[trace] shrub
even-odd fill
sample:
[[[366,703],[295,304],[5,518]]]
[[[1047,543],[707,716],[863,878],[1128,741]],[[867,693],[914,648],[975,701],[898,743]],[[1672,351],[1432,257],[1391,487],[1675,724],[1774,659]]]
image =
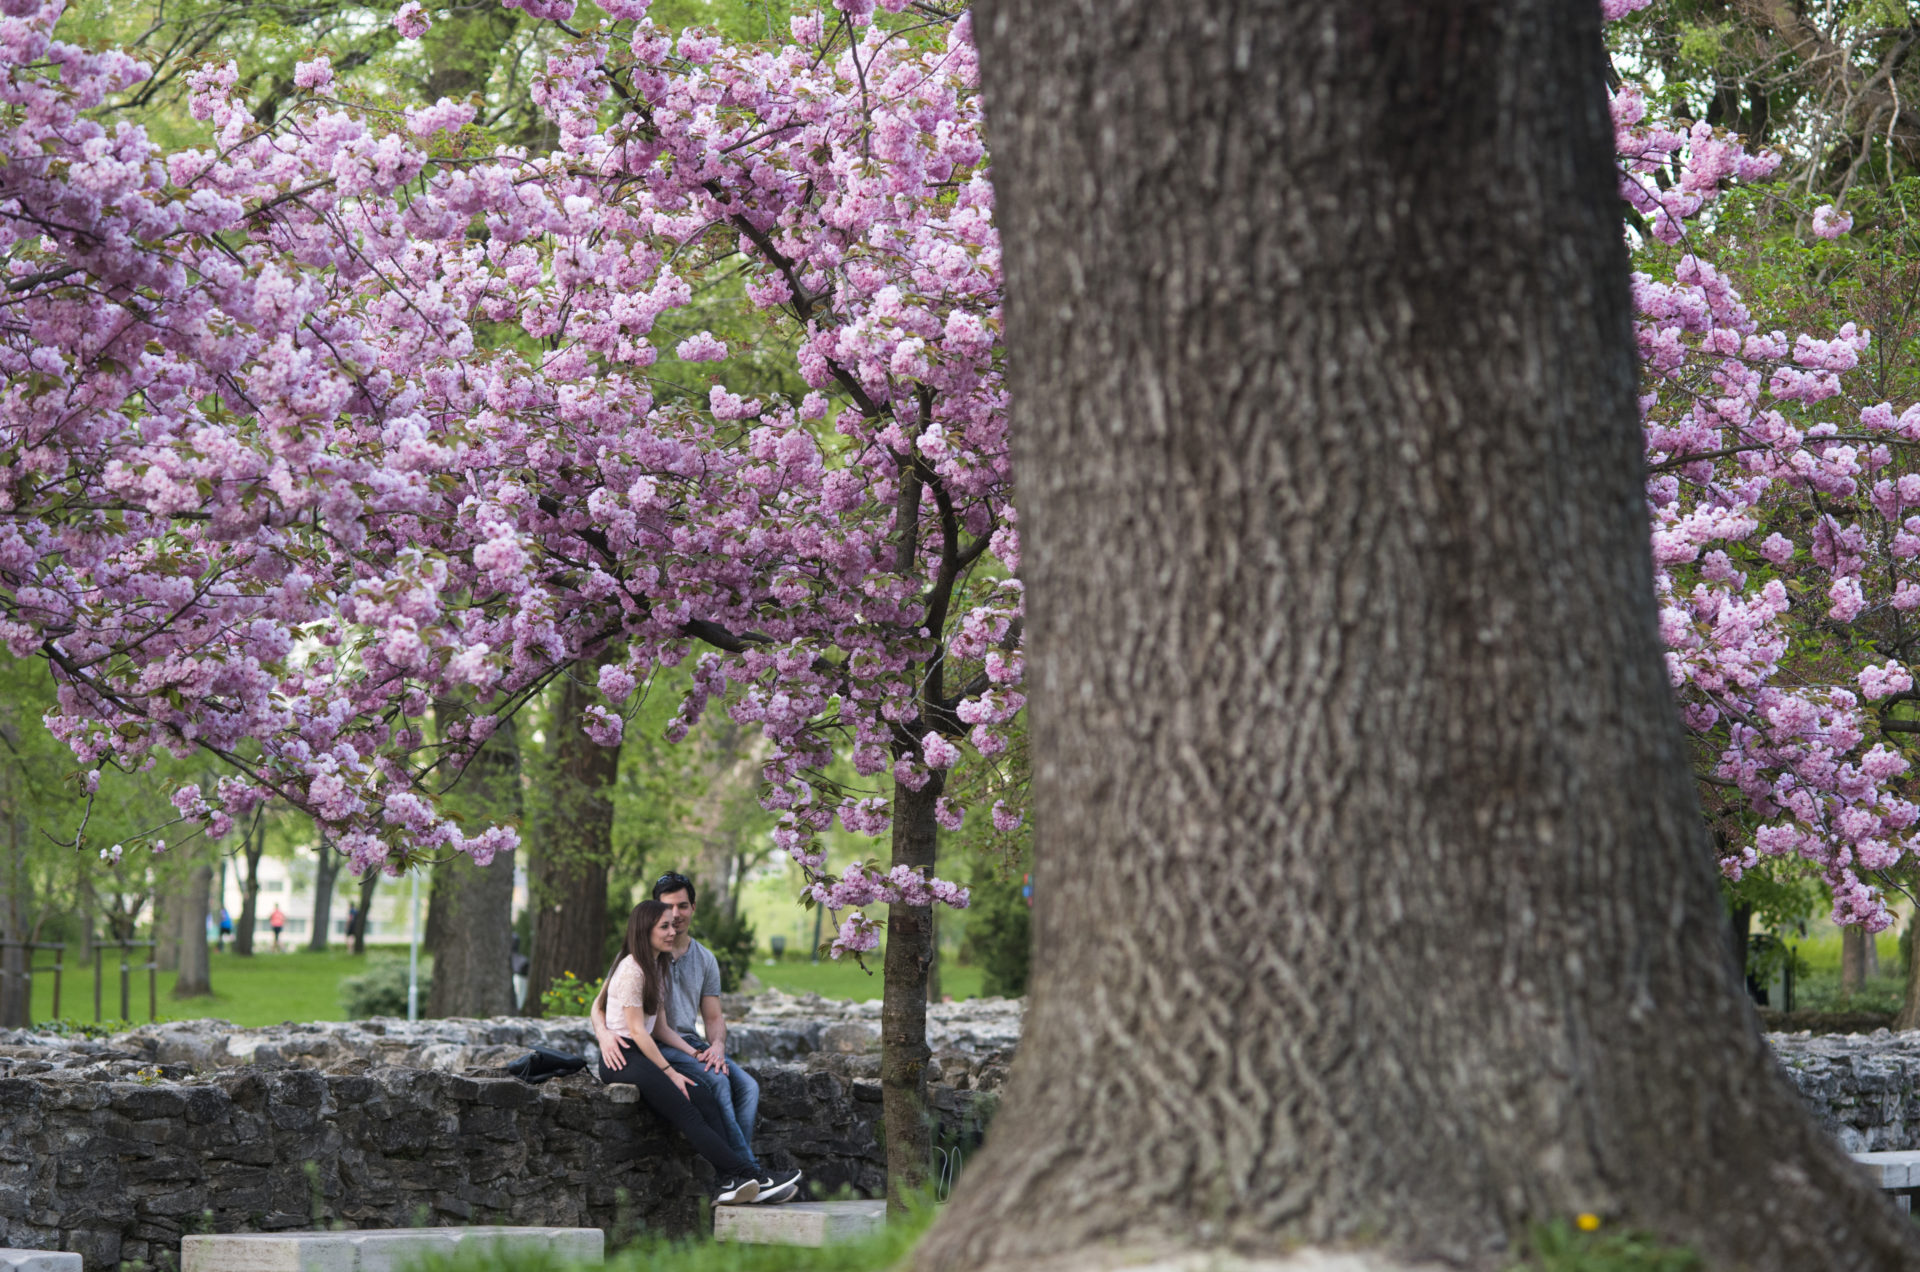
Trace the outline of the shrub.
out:
[[[362,1019],[378,1016],[403,1017],[407,1015],[408,966],[405,960],[389,957],[371,958],[365,971],[358,975],[345,978],[340,983],[341,1002],[350,1019]],[[424,1009],[430,992],[431,968],[424,959],[420,967],[418,994],[420,1008]]]
[[[598,982],[583,981],[569,970],[554,979],[540,996],[544,1016],[585,1016],[598,992]]]
[[[1021,893],[1022,884],[1018,875],[1007,879],[993,863],[984,862],[976,866],[970,884],[971,899],[960,961],[982,967],[984,996],[1021,996],[1026,992],[1030,970],[1031,940],[1030,908]]]

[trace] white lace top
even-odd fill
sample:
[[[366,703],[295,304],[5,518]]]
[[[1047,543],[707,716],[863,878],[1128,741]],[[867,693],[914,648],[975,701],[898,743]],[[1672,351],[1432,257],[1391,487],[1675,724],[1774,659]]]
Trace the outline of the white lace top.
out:
[[[619,1036],[635,1041],[628,1028],[627,1007],[642,1012],[645,979],[643,971],[630,955],[622,958],[611,975],[607,985],[605,1013],[608,1027]],[[646,1015],[644,1019],[644,1029],[651,1034],[655,1021],[655,1015]]]

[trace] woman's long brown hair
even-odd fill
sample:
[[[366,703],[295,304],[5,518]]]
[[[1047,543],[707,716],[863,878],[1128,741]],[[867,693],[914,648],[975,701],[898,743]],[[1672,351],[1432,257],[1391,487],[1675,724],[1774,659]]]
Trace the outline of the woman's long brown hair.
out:
[[[668,954],[652,950],[650,936],[653,929],[668,910],[660,901],[648,900],[638,904],[630,914],[621,948],[602,983],[594,1004],[604,1012],[608,983],[622,958],[633,957],[643,976],[643,1015],[657,1015],[661,1009],[662,993],[670,965]]]

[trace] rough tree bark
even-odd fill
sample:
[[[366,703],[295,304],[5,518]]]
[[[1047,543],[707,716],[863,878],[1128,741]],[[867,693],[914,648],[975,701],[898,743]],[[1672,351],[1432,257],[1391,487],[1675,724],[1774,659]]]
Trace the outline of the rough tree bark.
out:
[[[312,920],[312,927],[306,948],[312,952],[323,952],[328,948],[333,889],[344,858],[322,834],[317,851],[317,862]]]
[[[910,1201],[926,1187],[931,1171],[931,1128],[926,1103],[926,1067],[931,1054],[926,1035],[929,966],[932,958],[932,908],[892,905],[888,909],[883,967],[881,1087],[890,1212],[904,1214]],[[931,873],[936,863],[938,826],[934,811],[945,784],[945,771],[934,770],[919,792],[895,783],[890,864]]]
[[[915,1257],[926,1270],[1111,1264],[1132,1253],[1219,1248],[1274,1255],[1303,1243],[1375,1246],[1377,1258],[1441,1257],[1469,1267],[1504,1266],[1527,1225],[1586,1210],[1694,1247],[1718,1268],[1896,1269],[1920,1256],[1911,1228],[1813,1122],[1765,1047],[1731,961],[1707,844],[1657,641],[1628,292],[1595,4],[1536,0],[996,0],[977,13],[1007,275],[1009,365],[1029,607],[1037,947],[1026,1037],[988,1144]]]
[[[586,736],[581,726],[585,708],[597,699],[591,688],[594,665],[582,662],[565,681],[555,722],[558,767],[551,813],[545,820],[532,859],[533,944],[525,1015],[542,1015],[541,994],[567,970],[584,981],[596,981],[607,970],[602,961],[607,938],[607,894],[613,812],[611,790],[618,771],[620,747],[601,747]]]
[[[434,869],[426,945],[434,957],[434,974],[424,1014],[430,1017],[486,1017],[515,1014],[511,974],[512,905],[514,853],[499,853],[485,869],[460,855]],[[505,720],[469,764],[460,784],[461,810],[478,824],[521,821],[520,757],[512,718]]]
[[[176,942],[178,975],[171,995],[177,999],[211,995],[209,942],[206,934],[213,867],[203,860],[187,870],[181,886],[170,898]]]

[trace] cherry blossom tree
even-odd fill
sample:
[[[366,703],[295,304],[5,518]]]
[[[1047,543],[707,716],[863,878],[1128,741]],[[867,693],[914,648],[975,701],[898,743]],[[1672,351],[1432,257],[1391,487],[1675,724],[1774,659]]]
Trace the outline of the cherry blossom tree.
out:
[[[765,732],[779,840],[811,874],[811,898],[843,912],[835,951],[873,949],[878,931],[863,907],[890,903],[885,1087],[896,1176],[924,1172],[924,987],[930,903],[965,904],[965,891],[932,875],[936,827],[960,816],[939,794],[960,742],[991,756],[1020,705],[1020,591],[998,366],[998,265],[967,22],[893,29],[862,10],[796,19],[788,47],[733,49],[695,31],[671,37],[629,2],[553,56],[532,90],[562,139],[550,155],[478,144],[464,103],[384,113],[337,101],[324,57],[297,68],[305,100],[264,130],[235,96],[232,64],[195,73],[193,109],[213,130],[209,146],[161,155],[135,124],[98,125],[86,112],[143,76],[137,61],[60,42],[61,4],[6,0],[0,50],[9,115],[0,214],[9,263],[0,639],[49,660],[61,685],[52,725],[87,765],[141,766],[155,748],[213,753],[234,775],[176,795],[180,818],[218,837],[269,798],[310,812],[359,869],[401,870],[425,854],[459,850],[482,864],[515,840],[510,827],[462,828],[434,799],[523,701],[585,659],[599,667],[586,731],[614,743],[655,668],[695,659],[676,734],[714,702]],[[796,401],[733,391],[726,342],[672,325],[698,291],[734,280],[811,389]],[[828,874],[813,838],[834,821],[894,840],[892,866]],[[698,396],[649,372],[664,345],[714,374]],[[838,744],[878,790],[846,791],[815,780]],[[410,5],[394,16],[402,36],[419,36],[431,17]],[[563,24],[572,6],[548,3],[528,13]]]

